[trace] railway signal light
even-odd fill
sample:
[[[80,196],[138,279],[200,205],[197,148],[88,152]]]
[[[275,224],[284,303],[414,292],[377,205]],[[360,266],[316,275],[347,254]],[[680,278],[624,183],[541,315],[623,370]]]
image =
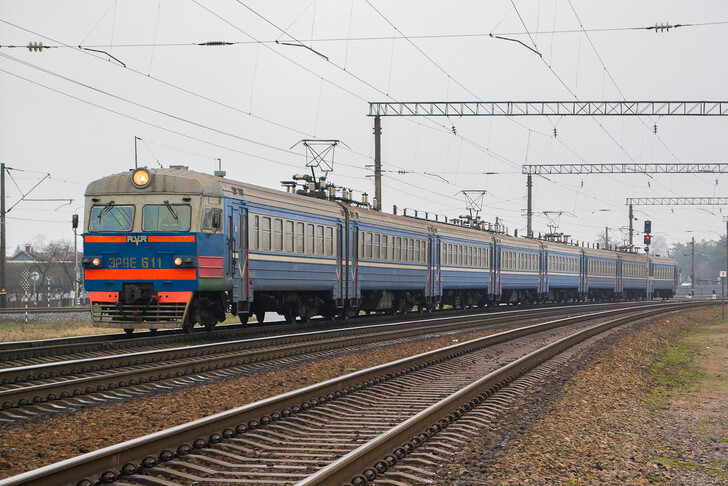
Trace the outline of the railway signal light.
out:
[[[651,233],[651,220],[646,220],[644,223],[644,233],[648,234]]]
[[[645,234],[644,237],[644,244],[646,245],[650,245],[651,241],[651,235],[649,234]]]

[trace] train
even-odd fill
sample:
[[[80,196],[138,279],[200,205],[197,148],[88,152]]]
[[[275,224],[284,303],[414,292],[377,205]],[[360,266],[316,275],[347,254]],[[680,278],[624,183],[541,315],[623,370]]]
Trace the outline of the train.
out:
[[[261,324],[267,312],[279,313],[288,322],[307,322],[316,315],[330,320],[366,313],[402,314],[451,306],[457,308],[550,302],[609,301],[624,299],[671,298],[677,289],[677,262],[672,259],[509,235],[501,229],[472,220],[444,220],[383,213],[362,202],[355,203],[346,190],[340,197],[332,185],[324,185],[310,175],[296,177],[304,187],[289,186],[286,192],[228,179],[224,173],[206,174],[180,166],[165,168],[140,168],[104,177],[89,184],[85,192],[84,255],[82,261],[85,288],[90,296],[93,326],[122,329],[131,334],[135,329],[182,328],[190,332],[196,324],[210,330],[232,313],[245,323],[253,316]]]

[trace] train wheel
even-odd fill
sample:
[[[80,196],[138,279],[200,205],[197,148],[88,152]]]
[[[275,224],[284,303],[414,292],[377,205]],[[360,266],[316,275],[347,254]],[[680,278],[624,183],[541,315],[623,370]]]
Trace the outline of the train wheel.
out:
[[[212,332],[216,324],[217,323],[212,322],[208,322],[204,325],[206,332]]]
[[[128,335],[132,335],[134,331],[134,328],[124,328],[125,333]]]
[[[265,317],[265,312],[263,311],[257,311],[259,312],[255,312],[254,314],[256,318],[257,322],[258,325],[262,325],[264,323]]]
[[[150,328],[149,330],[152,335],[156,335],[158,330],[159,329],[154,328]]]
[[[189,334],[192,333],[192,332],[194,325],[189,319],[190,318],[186,318],[182,326],[185,333]]]
[[[242,324],[246,324],[248,322],[250,315],[249,313],[245,312],[241,312],[237,314]]]
[[[286,323],[291,324],[295,323],[296,319],[296,315],[293,309],[291,308],[287,308],[283,313]]]

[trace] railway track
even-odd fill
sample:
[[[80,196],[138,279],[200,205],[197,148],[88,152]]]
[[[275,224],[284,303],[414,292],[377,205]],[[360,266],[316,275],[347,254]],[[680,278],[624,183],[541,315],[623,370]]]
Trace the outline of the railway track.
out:
[[[6,308],[0,309],[0,315],[14,315],[35,314],[56,314],[79,313],[84,313],[82,312],[90,313],[90,308],[87,306],[80,306],[78,307],[36,307],[14,308]]]
[[[185,379],[209,380],[259,369],[281,361],[317,359],[369,345],[390,345],[418,337],[429,337],[454,332],[465,332],[491,325],[504,326],[528,319],[540,319],[574,313],[574,308],[527,309],[494,314],[490,313],[467,317],[433,317],[414,321],[354,327],[312,332],[150,350],[0,369],[0,422],[11,423],[42,413],[47,413],[87,405],[95,400],[107,401],[129,398],[125,390],[131,388],[132,395],[152,391],[163,383],[171,381],[178,385],[190,384]],[[618,309],[600,312],[607,315],[622,311]]]
[[[446,436],[448,427],[488,400],[498,399],[497,392],[550,358],[579,342],[622,324],[692,307],[669,304],[647,308],[615,311],[567,317],[503,332],[350,374],[254,403],[0,481],[0,486],[54,484],[92,485],[99,481],[103,483],[155,485],[224,483],[255,484],[394,484],[378,480],[395,470],[397,463],[418,453],[423,445]],[[581,326],[576,332],[567,329],[566,324]],[[520,346],[502,344],[518,339]]]
[[[216,342],[260,336],[266,336],[294,332],[318,331],[322,329],[344,327],[343,322],[318,320],[308,324],[297,324],[294,329],[290,324],[272,323],[261,326],[253,325],[225,325],[210,333],[201,328],[196,329],[190,335],[180,329],[160,330],[156,332],[139,332],[130,336],[119,333],[61,338],[33,341],[17,341],[0,343],[0,368],[36,364],[66,359],[81,359],[109,354],[114,351],[125,352],[201,342]],[[534,307],[504,307],[489,309],[485,312],[495,315],[502,312],[513,312],[513,310],[542,310],[556,308],[585,310],[603,308],[607,306],[625,306],[634,305],[634,301],[615,304],[601,304],[549,305]],[[350,326],[355,322],[357,326],[385,323],[391,321],[391,316],[377,315],[346,321],[346,325]],[[464,317],[483,314],[483,309],[471,309],[467,311],[445,310],[436,314],[447,317]],[[419,320],[422,315],[411,314],[398,320]]]

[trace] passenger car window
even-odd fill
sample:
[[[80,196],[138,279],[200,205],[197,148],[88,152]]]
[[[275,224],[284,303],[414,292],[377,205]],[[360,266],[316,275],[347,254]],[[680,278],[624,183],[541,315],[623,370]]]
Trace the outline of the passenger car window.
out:
[[[190,230],[191,214],[191,207],[188,205],[172,204],[166,204],[157,205],[148,205],[143,207],[142,222],[142,231],[183,231],[185,232]]]
[[[134,211],[134,206],[127,205],[121,206],[114,206],[112,202],[111,205],[103,206],[92,206],[89,227],[89,231],[131,231],[133,225]]]

